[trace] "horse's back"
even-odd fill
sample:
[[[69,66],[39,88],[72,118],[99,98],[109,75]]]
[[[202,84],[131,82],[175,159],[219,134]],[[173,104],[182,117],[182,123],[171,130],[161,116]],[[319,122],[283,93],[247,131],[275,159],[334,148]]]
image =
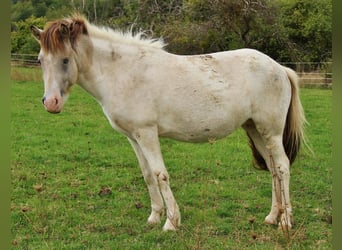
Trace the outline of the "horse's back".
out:
[[[210,138],[221,138],[231,133],[249,119],[262,114],[264,109],[269,110],[279,106],[279,101],[284,102],[287,90],[286,83],[286,74],[281,66],[267,56],[255,50],[247,49],[192,56],[183,56],[176,59],[177,68],[181,68],[180,72],[174,72],[162,85],[168,90],[159,97],[158,113],[160,132],[162,136],[188,141],[204,141]]]

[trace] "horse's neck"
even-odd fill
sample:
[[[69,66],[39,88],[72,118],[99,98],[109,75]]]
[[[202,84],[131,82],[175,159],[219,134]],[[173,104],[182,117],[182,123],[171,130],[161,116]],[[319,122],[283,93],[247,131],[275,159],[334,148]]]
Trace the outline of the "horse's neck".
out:
[[[130,61],[134,61],[138,57],[137,54],[138,49],[134,46],[129,46],[122,44],[116,44],[115,42],[97,38],[93,38],[91,41],[91,50],[86,46],[81,46],[82,50],[78,52],[79,70],[79,85],[83,88],[101,103],[102,103],[103,99],[109,96],[109,92],[115,91],[115,87],[112,85],[116,83],[117,77],[121,74],[125,74],[128,72],[122,72],[124,65],[130,65]]]

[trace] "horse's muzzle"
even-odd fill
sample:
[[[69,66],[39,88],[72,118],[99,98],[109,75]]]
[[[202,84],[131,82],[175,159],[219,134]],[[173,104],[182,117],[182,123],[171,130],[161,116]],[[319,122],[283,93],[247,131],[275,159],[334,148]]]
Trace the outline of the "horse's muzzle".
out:
[[[53,96],[49,97],[48,98],[44,96],[42,99],[42,103],[47,111],[51,113],[60,113],[62,109],[62,104],[63,102],[62,97]]]

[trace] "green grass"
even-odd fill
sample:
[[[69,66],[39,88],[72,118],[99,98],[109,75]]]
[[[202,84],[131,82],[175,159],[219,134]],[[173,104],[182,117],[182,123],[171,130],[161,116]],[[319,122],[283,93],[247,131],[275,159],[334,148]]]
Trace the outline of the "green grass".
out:
[[[239,130],[229,137],[213,144],[187,144],[165,139],[161,140],[163,155],[171,177],[171,186],[182,212],[182,227],[176,232],[162,233],[162,225],[153,227],[146,224],[150,209],[148,193],[134,154],[126,138],[113,130],[102,113],[100,106],[79,87],[75,87],[62,114],[52,115],[46,112],[40,102],[43,91],[42,83],[13,81],[12,86],[11,117],[11,151],[12,199],[11,203],[12,243],[13,249],[279,249],[283,248],[300,249],[332,249],[332,153],[331,114],[332,90],[302,89],[301,95],[307,118],[310,124],[307,129],[307,136],[316,155],[303,152],[293,166],[291,172],[291,199],[294,211],[295,225],[288,238],[274,226],[264,225],[264,217],[268,214],[271,204],[271,179],[268,172],[255,170],[251,165],[252,156],[244,132]],[[110,187],[110,191],[99,196],[100,191]]]

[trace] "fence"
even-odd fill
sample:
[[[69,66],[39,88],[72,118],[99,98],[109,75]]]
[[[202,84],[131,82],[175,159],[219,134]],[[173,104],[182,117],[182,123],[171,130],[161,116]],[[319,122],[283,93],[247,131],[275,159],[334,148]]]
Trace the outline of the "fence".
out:
[[[332,87],[332,76],[333,78],[332,68],[333,62],[281,62],[279,63],[283,65],[291,68],[295,70],[299,76],[300,78],[300,85],[303,86],[314,86],[329,87],[327,88]]]
[[[292,68],[296,71],[300,78],[300,86],[315,86],[326,87],[330,88],[332,85],[332,62],[279,62],[283,65]],[[33,54],[11,54],[11,66],[32,67],[38,67],[39,65],[37,59],[37,55]]]
[[[15,66],[32,67],[37,67],[39,66],[38,59],[38,55],[34,54],[11,54],[11,66]]]

